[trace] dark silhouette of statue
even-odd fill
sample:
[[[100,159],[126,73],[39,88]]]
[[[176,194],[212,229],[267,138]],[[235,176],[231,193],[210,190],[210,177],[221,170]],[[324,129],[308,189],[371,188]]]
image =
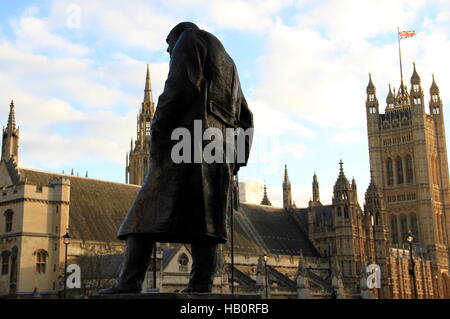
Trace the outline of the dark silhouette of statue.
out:
[[[118,232],[118,238],[126,241],[124,260],[120,274],[114,285],[98,293],[105,294],[139,292],[151,259],[151,253],[155,246],[155,242],[170,242],[191,244],[193,261],[189,284],[182,292],[210,292],[215,270],[217,245],[227,241],[228,221],[232,209],[230,200],[232,179],[241,166],[246,166],[251,145],[251,134],[245,137],[245,144],[232,143],[225,138],[227,129],[241,128],[245,130],[253,128],[253,117],[242,92],[235,63],[215,36],[199,28],[193,23],[183,22],[173,28],[166,39],[170,56],[170,68],[163,92],[159,98],[150,132],[150,160],[148,172],[145,180]],[[223,138],[218,140],[225,149],[231,147],[235,157],[239,157],[238,153],[244,151],[240,162],[194,160],[194,156],[213,140],[193,140],[190,146],[193,160],[179,163],[173,160],[173,148],[180,141],[172,138],[172,134],[176,128],[183,128],[194,137],[196,124],[201,122],[202,132],[209,128],[216,128],[223,133]],[[244,150],[239,149],[239,145],[244,145]]]

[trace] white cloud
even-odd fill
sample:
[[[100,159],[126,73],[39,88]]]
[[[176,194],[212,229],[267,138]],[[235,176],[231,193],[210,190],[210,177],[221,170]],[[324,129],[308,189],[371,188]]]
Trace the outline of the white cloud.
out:
[[[269,105],[277,105],[278,109],[290,112],[299,118],[316,124],[345,129],[365,126],[365,90],[368,79],[367,73],[372,71],[372,77],[377,88],[381,111],[383,111],[388,83],[398,87],[400,83],[396,24],[401,24],[407,29],[414,29],[413,23],[421,24],[424,18],[418,20],[425,1],[404,1],[390,2],[384,1],[380,4],[376,1],[364,2],[348,0],[340,1],[332,0],[315,6],[307,5],[308,10],[302,12],[298,18],[299,24],[291,27],[279,21],[270,31],[266,48],[260,59],[262,81],[254,90],[255,99],[264,101]],[[450,51],[450,42],[447,29],[437,22],[429,21],[421,28],[415,28],[418,36],[401,41],[402,49],[403,73],[407,84],[412,72],[412,62],[416,61],[418,71],[422,75],[423,87],[427,94],[431,79],[430,72],[437,72],[443,99],[447,99],[446,92],[450,91],[450,74],[440,71],[450,67],[450,62],[446,57]],[[440,11],[441,20],[445,18],[447,11]],[[390,35],[391,41],[386,40]]]
[[[97,37],[97,45],[101,45],[104,43],[120,44],[129,48],[136,48],[154,51],[158,50],[165,46],[165,39],[168,33],[175,24],[177,22],[162,10],[163,4],[154,4],[143,1],[135,0],[121,1],[117,0],[101,1],[79,0],[75,2],[80,8],[80,30],[72,30],[82,37],[86,38],[93,35]],[[62,29],[67,27],[67,20],[69,16],[66,9],[73,4],[73,0],[60,0],[58,1],[53,1],[52,11],[50,15],[50,19],[55,27]]]
[[[16,45],[22,49],[38,51],[48,50],[66,54],[67,55],[81,56],[86,55],[91,51],[88,47],[81,45],[71,43],[56,35],[51,33],[49,30],[48,21],[44,19],[40,19],[28,14],[35,14],[35,12],[28,10],[26,14],[20,18],[11,20],[11,27],[15,34]]]
[[[363,132],[352,130],[348,131],[339,131],[334,134],[330,139],[332,143],[341,144],[351,144],[363,142],[366,140],[366,136],[361,133]]]

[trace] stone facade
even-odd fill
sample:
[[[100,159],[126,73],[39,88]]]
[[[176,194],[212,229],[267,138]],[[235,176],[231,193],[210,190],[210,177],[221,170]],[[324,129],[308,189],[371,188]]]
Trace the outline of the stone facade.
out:
[[[431,257],[433,268],[433,285],[436,294],[450,299],[449,264],[449,251],[450,207],[448,165],[442,101],[439,94],[439,89],[434,79],[430,88],[429,115],[425,111],[425,100],[420,78],[414,64],[414,70],[410,80],[411,86],[409,92],[402,79],[397,93],[390,86],[384,114],[379,112],[379,104],[376,94],[376,89],[370,77],[367,89],[366,108],[370,163],[376,183],[384,197],[386,208],[386,224],[390,232],[391,247],[404,247],[407,234],[410,230],[415,235],[415,245]]]

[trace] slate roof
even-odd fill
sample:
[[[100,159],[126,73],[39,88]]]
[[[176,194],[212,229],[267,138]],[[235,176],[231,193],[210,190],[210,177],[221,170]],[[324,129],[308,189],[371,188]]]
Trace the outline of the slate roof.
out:
[[[70,216],[69,220],[71,236],[75,239],[84,240],[107,241],[117,241],[116,236],[117,231],[138,191],[140,186],[112,182],[82,177],[45,172],[30,169],[18,168],[21,179],[26,178],[28,184],[47,185],[50,179],[57,177],[63,177],[70,180]]]
[[[141,186],[106,181],[89,178],[40,171],[22,168],[18,168],[21,180],[26,179],[28,184],[47,185],[50,179],[57,177],[63,177],[70,180],[70,230],[74,239],[104,241],[117,241],[116,236],[117,230]],[[305,211],[301,210],[291,211],[271,206],[244,204],[242,203],[237,211],[235,209],[235,230],[234,243],[236,252],[253,255],[266,253],[273,255],[299,255],[302,250],[304,256],[319,257],[318,253],[306,236],[304,224]]]
[[[245,204],[241,203],[238,211],[235,211],[235,250],[241,253],[267,253],[273,255],[299,255],[301,250],[305,256],[319,257],[318,253],[311,243],[302,229],[294,212],[288,211],[282,208],[278,208],[270,206]]]

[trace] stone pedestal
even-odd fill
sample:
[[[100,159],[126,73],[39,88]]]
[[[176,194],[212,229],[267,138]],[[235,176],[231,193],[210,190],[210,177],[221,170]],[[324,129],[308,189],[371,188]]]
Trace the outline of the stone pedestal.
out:
[[[108,300],[121,299],[139,299],[162,300],[178,300],[201,299],[237,299],[241,300],[250,299],[254,300],[257,299],[261,299],[261,296],[257,294],[228,294],[206,293],[130,293],[128,294],[118,294],[106,295],[94,294],[88,297],[91,299],[104,299]]]

